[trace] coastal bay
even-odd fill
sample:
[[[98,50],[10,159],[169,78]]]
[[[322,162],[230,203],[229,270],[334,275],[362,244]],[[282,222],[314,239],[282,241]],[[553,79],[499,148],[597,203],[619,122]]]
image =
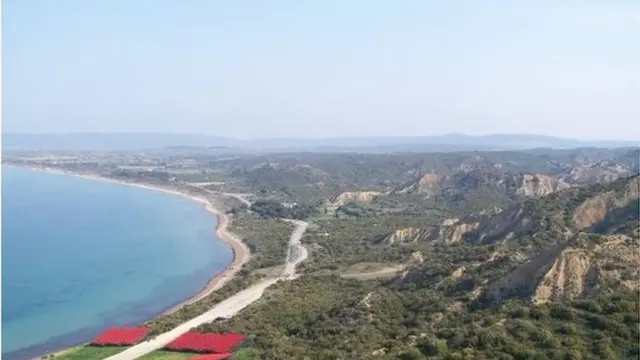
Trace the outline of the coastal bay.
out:
[[[183,302],[187,297],[196,298],[212,291],[233,275],[225,270],[233,260],[234,268],[248,257],[222,226],[218,230],[224,240],[215,234],[215,208],[205,212],[203,204],[190,199],[113,183],[89,180],[71,176],[15,168],[3,167],[3,358],[22,358],[85,341],[108,325],[140,323]],[[223,223],[227,221],[223,214],[219,214]]]

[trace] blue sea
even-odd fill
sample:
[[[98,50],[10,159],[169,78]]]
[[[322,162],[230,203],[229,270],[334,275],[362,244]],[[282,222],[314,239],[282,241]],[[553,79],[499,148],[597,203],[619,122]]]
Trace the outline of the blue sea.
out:
[[[202,205],[185,198],[156,191],[76,177],[22,169],[2,167],[2,359],[22,359],[88,340],[107,326],[141,323],[195,293],[204,286],[209,278],[226,267],[232,259],[232,251],[215,236],[215,217],[204,209]]]

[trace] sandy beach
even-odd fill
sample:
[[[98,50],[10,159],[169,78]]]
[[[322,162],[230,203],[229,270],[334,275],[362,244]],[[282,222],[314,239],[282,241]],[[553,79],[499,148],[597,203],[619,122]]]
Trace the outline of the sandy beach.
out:
[[[168,310],[164,314],[175,312],[184,306],[198,301],[206,297],[223,286],[227,282],[232,279],[235,275],[250,258],[250,252],[248,248],[240,238],[235,234],[229,231],[230,221],[229,217],[221,211],[213,207],[211,203],[205,200],[206,203],[205,208],[210,212],[216,215],[217,219],[216,233],[222,240],[230,246],[233,252],[233,259],[229,266],[217,275],[213,276],[199,292]]]
[[[205,198],[193,195],[176,189],[133,182],[122,181],[101,176],[97,174],[83,174],[51,168],[39,167],[27,167],[13,166],[30,170],[73,176],[89,179],[152,190],[183,197],[191,200],[203,205],[206,210],[217,217],[216,235],[232,249],[233,258],[230,264],[222,271],[212,275],[208,282],[195,294],[189,297],[162,313],[156,315],[171,313],[176,311],[184,306],[201,300],[222,287],[226,283],[233,278],[242,267],[250,259],[250,251],[239,236],[229,231],[230,219],[224,212],[216,208]],[[3,166],[12,166],[4,163]]]

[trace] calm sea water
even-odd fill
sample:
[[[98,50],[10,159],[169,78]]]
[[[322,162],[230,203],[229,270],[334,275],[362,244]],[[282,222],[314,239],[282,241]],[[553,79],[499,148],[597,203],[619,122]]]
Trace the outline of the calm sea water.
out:
[[[199,204],[184,198],[155,191],[62,175],[2,167],[2,358],[23,358],[87,340],[109,325],[140,323],[198,291],[214,273],[223,269],[233,259],[231,250],[214,236],[215,218]]]

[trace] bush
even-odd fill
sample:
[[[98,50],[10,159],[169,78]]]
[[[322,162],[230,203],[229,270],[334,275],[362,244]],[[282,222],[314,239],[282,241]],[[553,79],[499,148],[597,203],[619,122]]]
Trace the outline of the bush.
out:
[[[569,308],[563,305],[559,304],[553,304],[550,309],[549,313],[551,317],[560,320],[569,321],[574,319],[575,315],[573,311]]]
[[[447,341],[434,338],[429,339],[424,339],[419,342],[418,347],[421,353],[427,356],[442,356],[448,353]]]
[[[307,218],[316,212],[316,207],[309,204],[296,204],[288,207],[277,201],[271,200],[258,200],[251,205],[251,210],[266,218],[282,218],[302,220]]]

